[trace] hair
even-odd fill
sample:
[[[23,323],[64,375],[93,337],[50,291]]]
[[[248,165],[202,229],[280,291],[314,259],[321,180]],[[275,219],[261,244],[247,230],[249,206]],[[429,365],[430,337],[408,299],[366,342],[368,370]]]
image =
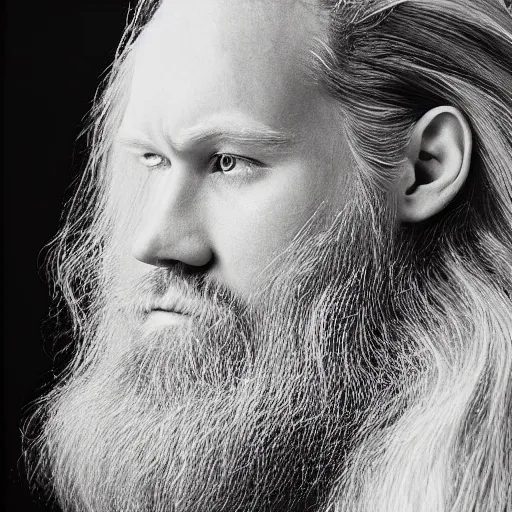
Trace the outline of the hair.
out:
[[[406,413],[353,453],[349,472],[341,479],[336,510],[409,510],[492,511],[511,507],[512,457],[512,59],[512,18],[499,2],[482,0],[379,0],[371,2],[323,2],[331,18],[329,38],[317,56],[323,82],[338,100],[347,118],[348,139],[364,171],[359,178],[370,196],[389,193],[413,126],[422,115],[436,106],[450,105],[459,109],[471,124],[474,145],[470,174],[464,189],[448,208],[429,222],[403,227],[396,238],[404,254],[396,277],[413,289],[396,298],[402,333],[423,361],[424,373],[411,397]],[[349,480],[356,472],[357,480]]]
[[[470,176],[457,198],[445,210],[426,223],[402,226],[395,234],[397,260],[393,269],[397,293],[389,313],[395,334],[408,342],[410,356],[422,372],[404,376],[403,398],[383,416],[371,417],[359,428],[358,441],[332,491],[328,511],[425,511],[448,510],[452,512],[505,510],[512,502],[512,214],[512,17],[498,0],[318,0],[330,20],[328,38],[316,45],[312,61],[317,79],[337,100],[346,121],[347,137],[358,168],[361,189],[372,204],[391,204],[393,186],[413,126],[425,112],[439,105],[453,105],[465,115],[474,134]],[[81,371],[87,362],[79,345],[97,329],[97,314],[106,299],[106,261],[115,221],[108,192],[112,184],[112,142],[122,117],[130,71],[130,57],[133,44],[158,7],[159,1],[142,0],[133,12],[101,94],[96,99],[88,129],[91,156],[70,203],[61,230],[53,243],[49,264],[57,295],[69,310],[75,332],[75,357],[62,378]]]

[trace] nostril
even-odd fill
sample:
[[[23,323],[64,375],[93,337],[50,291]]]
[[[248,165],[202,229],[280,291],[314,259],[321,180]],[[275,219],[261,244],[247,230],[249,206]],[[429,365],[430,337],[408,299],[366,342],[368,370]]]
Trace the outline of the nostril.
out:
[[[204,274],[211,270],[215,263],[215,258],[212,252],[211,256],[207,262],[196,265],[175,259],[164,259],[162,258],[155,261],[154,265],[158,267],[172,269],[173,273],[185,276],[190,276]]]
[[[184,270],[184,274],[192,276],[192,275],[205,274],[210,271],[214,264],[215,259],[212,253],[209,260],[206,264],[198,265],[183,264]]]

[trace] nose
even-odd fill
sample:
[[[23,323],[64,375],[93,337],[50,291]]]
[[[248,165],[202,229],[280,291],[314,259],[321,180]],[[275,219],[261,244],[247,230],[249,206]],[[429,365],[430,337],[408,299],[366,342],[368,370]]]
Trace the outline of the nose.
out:
[[[132,248],[132,255],[139,261],[156,266],[170,266],[178,262],[187,266],[200,267],[207,265],[212,258],[212,251],[203,227],[198,182],[194,177],[187,177],[185,173],[174,169],[162,176],[150,177],[147,191],[145,193],[143,209],[143,218],[136,234]]]

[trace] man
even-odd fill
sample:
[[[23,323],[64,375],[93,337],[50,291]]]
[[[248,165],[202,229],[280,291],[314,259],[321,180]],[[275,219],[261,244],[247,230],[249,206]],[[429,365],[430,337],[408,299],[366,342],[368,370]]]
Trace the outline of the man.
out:
[[[511,506],[512,221],[512,18],[499,0],[307,0],[165,0],[159,4],[144,0],[136,10],[93,118],[91,160],[55,245],[53,269],[76,326],[76,356],[54,391],[45,397],[29,429],[43,425],[27,459],[35,480],[51,491],[64,511],[502,511]]]

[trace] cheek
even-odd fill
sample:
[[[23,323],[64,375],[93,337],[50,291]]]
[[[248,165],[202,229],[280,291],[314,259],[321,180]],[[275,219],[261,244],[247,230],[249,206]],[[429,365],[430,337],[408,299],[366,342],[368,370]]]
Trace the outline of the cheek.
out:
[[[209,201],[210,221],[208,229],[218,262],[217,270],[219,279],[244,298],[266,286],[265,268],[280,254],[285,250],[296,235],[316,211],[328,194],[330,184],[326,174],[314,169],[295,166],[289,168],[271,171],[265,179],[251,185],[216,196]]]

